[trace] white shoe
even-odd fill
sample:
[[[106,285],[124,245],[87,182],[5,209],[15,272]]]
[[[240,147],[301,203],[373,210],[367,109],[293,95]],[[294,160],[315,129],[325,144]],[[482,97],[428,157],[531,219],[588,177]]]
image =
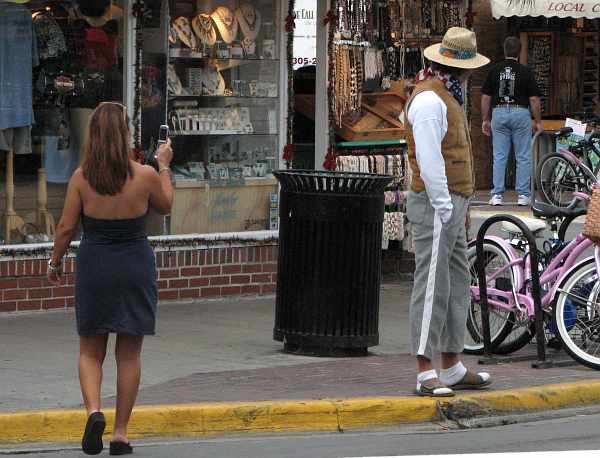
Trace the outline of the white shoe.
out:
[[[518,198],[518,206],[528,206],[531,204],[531,200],[529,196],[521,195],[519,195]]]
[[[503,203],[503,196],[499,194],[494,194],[496,195],[493,195],[489,202],[489,205],[496,206],[501,206]]]

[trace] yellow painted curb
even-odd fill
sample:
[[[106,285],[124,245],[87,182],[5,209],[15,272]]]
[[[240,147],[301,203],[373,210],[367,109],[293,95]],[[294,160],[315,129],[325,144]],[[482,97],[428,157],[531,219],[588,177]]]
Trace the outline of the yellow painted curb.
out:
[[[135,438],[163,436],[187,436],[200,437],[226,434],[307,431],[330,431],[423,422],[437,419],[441,413],[450,419],[463,419],[486,415],[495,415],[555,409],[600,403],[600,379],[583,381],[530,388],[483,392],[442,399],[407,397],[355,398],[337,400],[275,401],[191,404],[137,407],[134,411],[130,428],[130,437]],[[17,412],[0,414],[0,443],[60,442],[79,442],[85,423],[85,413],[81,410],[57,410],[51,411]],[[114,417],[114,410],[106,410],[109,435]]]

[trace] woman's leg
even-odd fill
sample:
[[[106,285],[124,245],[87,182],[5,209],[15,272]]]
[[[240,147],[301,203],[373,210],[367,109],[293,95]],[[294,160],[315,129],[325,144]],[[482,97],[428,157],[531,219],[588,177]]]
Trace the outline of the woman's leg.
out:
[[[102,377],[102,366],[106,353],[106,349],[108,338],[108,333],[102,335],[80,336],[79,376],[83,400],[89,416],[92,412],[100,410],[101,389]]]
[[[127,435],[127,429],[130,417],[137,395],[140,381],[141,369],[141,363],[140,358],[143,340],[143,336],[137,336],[118,334],[115,353],[117,365],[117,395],[116,412],[113,439],[115,441],[128,442]]]

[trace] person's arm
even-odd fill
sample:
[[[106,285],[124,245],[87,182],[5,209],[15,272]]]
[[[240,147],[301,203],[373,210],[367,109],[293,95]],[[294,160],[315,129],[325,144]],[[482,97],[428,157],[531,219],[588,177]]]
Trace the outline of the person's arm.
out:
[[[148,172],[150,179],[150,193],[149,202],[151,207],[161,214],[167,214],[171,211],[173,200],[173,187],[171,182],[170,165],[173,155],[170,138],[166,143],[159,147],[156,157],[159,168],[159,172],[148,166]]]
[[[54,245],[51,260],[51,266],[48,270],[48,280],[55,285],[59,285],[61,280],[62,270],[62,259],[78,229],[80,216],[82,209],[82,204],[80,192],[83,181],[83,172],[79,167],[70,179],[67,190],[62,216],[56,228]]]
[[[492,97],[490,95],[482,94],[481,99],[481,105],[482,127],[482,132],[487,136],[491,136],[491,101]]]
[[[439,97],[433,93],[422,93],[414,99],[409,110],[409,120],[412,124],[413,136],[415,141],[416,157],[422,179],[432,206],[439,215],[443,224],[447,224],[451,219],[453,211],[453,206],[448,188],[444,159],[441,148],[442,141],[446,134],[447,129],[445,125],[446,113],[445,106]]]
[[[543,131],[541,124],[541,101],[539,96],[533,96],[529,98],[531,110],[534,118],[532,124],[532,128],[535,133]]]
[[[491,105],[493,90],[492,75],[493,71],[489,71],[481,90],[481,105],[482,127],[482,132],[487,136],[491,136]]]
[[[541,109],[540,90],[534,75],[531,71],[529,73],[528,92],[530,108],[531,112],[533,116],[532,126],[532,130],[536,133],[540,132],[543,130],[541,126]]]

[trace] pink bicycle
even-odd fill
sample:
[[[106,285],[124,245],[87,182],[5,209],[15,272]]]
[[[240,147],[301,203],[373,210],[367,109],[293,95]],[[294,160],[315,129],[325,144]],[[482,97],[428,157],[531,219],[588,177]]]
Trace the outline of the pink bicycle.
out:
[[[565,241],[566,228],[577,216],[584,214],[585,210],[559,208],[545,204],[537,204],[534,208],[534,214],[542,219],[522,218],[537,240],[543,240],[545,228],[550,228],[551,236],[533,249],[538,250],[542,308],[545,313],[546,334],[554,334],[567,352],[577,361],[591,368],[600,369],[600,284],[599,280],[600,264],[600,248],[580,233],[570,242]],[[525,237],[515,225],[507,222],[501,226],[509,237],[487,236],[484,241],[484,255],[482,260],[486,274],[488,301],[490,309],[490,333],[493,353],[506,354],[516,351],[526,345],[534,336],[534,303],[531,291],[531,266],[530,247]],[[476,247],[473,240],[469,245],[468,254],[471,271],[471,305],[467,319],[467,334],[465,344],[465,353],[483,353],[483,338],[478,284]],[[589,195],[582,193],[573,193],[579,200],[589,201]]]

